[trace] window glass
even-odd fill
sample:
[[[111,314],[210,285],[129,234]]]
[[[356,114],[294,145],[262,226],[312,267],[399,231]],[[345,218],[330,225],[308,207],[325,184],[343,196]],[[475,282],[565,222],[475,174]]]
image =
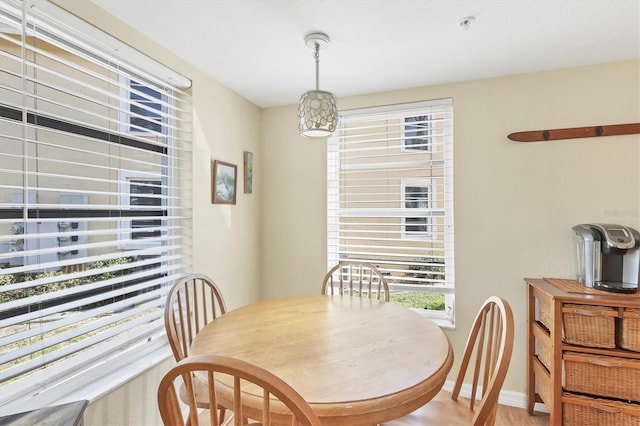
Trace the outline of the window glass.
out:
[[[162,188],[160,180],[146,180],[132,179],[130,182],[130,191],[129,204],[133,210],[138,206],[145,207],[161,207],[161,199],[160,197]],[[138,239],[154,237],[160,237],[161,233],[160,229],[156,229],[151,231],[141,231],[141,229],[147,228],[160,228],[161,224],[161,219],[137,219],[131,221],[131,227],[135,230],[132,234],[131,238],[135,240]]]
[[[405,150],[415,150],[430,151],[430,117],[427,115],[420,115],[418,116],[412,116],[404,117],[405,126],[404,127],[404,137],[403,142]]]
[[[430,187],[427,185],[418,186],[414,185],[404,185],[404,207],[407,209],[428,209],[431,207],[430,198]],[[406,217],[404,231],[407,236],[411,236],[426,237],[428,230],[428,217]]]
[[[160,102],[162,98],[161,92],[153,89],[133,80],[130,80],[130,100],[129,131],[135,133],[155,132],[160,133],[162,129],[162,121],[161,117],[162,105]]]

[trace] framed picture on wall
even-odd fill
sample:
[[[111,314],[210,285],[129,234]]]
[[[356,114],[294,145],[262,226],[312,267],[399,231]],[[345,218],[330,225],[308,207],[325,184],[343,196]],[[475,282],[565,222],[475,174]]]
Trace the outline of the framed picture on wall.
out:
[[[244,193],[252,194],[253,174],[253,153],[245,150],[244,155]]]
[[[212,164],[212,204],[236,204],[236,193],[237,171],[237,166],[233,164],[224,162],[222,161],[214,160]]]

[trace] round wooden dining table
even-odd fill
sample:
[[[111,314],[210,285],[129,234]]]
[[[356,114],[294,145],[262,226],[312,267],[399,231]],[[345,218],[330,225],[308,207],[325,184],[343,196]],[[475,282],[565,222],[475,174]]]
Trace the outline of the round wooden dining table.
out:
[[[388,302],[356,297],[315,295],[267,300],[245,306],[228,312],[204,327],[196,337],[192,345],[192,355],[216,354],[238,358],[260,366],[285,380],[308,401],[324,425],[373,425],[404,416],[428,402],[442,387],[453,362],[453,353],[449,340],[436,324],[413,310]],[[219,402],[231,409],[231,384],[227,383],[229,398],[219,397]],[[258,406],[248,408],[256,412],[262,408]]]

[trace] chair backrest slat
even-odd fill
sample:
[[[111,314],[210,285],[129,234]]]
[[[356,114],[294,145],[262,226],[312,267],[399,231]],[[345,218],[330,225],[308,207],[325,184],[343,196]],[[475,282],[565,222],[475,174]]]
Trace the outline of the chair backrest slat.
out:
[[[235,414],[235,420],[234,422],[235,426],[241,426],[244,418],[241,401],[241,397],[240,378],[238,377],[234,377],[233,404],[233,411]]]
[[[192,296],[193,316],[194,314],[193,328],[189,337],[191,341],[199,331],[201,327],[200,323],[202,314],[201,309],[202,300],[199,296],[199,292],[201,289],[201,287],[197,285],[196,279],[191,281]]]
[[[473,410],[475,403],[479,377],[482,364],[482,359],[484,343],[484,337],[486,330],[486,310],[482,310],[480,314],[480,328],[479,332],[480,334],[476,337],[474,337],[475,341],[471,345],[477,345],[476,358],[474,366],[474,370],[470,402],[470,409]]]
[[[325,276],[322,287],[322,294],[335,295],[333,294],[357,296],[368,298],[374,298],[380,300],[389,301],[389,287],[385,275],[374,265],[366,262],[344,261],[339,263],[329,270]]]

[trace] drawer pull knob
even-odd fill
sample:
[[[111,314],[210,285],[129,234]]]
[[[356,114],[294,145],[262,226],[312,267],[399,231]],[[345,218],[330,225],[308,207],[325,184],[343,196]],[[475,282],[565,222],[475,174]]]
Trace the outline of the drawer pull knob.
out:
[[[597,358],[599,359],[589,358],[588,357],[588,362],[592,364],[607,367],[622,367],[622,363],[618,361],[613,361],[605,359]]]
[[[562,309],[563,313],[569,313],[579,315],[594,317],[600,317],[598,316],[607,317],[617,317],[618,313],[614,310],[593,309],[583,308],[568,307]]]
[[[590,403],[590,408],[591,408],[611,413],[623,413],[624,410],[622,408],[618,408],[604,405],[595,403]]]

